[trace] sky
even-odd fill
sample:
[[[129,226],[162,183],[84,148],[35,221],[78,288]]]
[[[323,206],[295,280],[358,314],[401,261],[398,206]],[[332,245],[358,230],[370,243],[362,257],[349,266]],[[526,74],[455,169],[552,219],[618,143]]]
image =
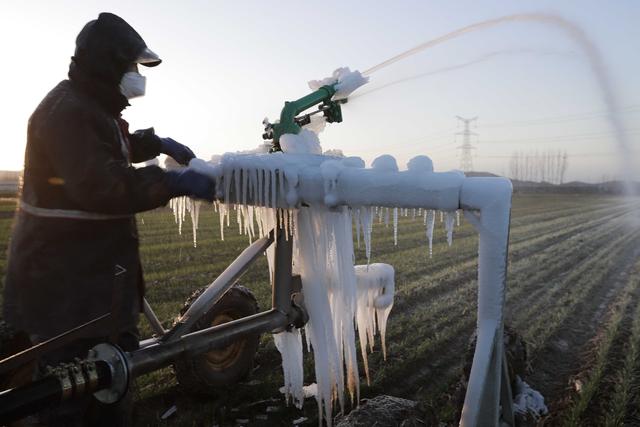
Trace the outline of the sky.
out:
[[[158,135],[171,137],[191,147],[198,157],[208,159],[213,154],[256,148],[261,142],[263,118],[276,119],[285,101],[300,98],[309,92],[307,81],[328,76],[338,67],[365,70],[428,40],[473,23],[515,13],[544,12],[561,16],[581,27],[602,55],[618,106],[636,179],[640,179],[640,54],[640,2],[633,0],[612,1],[403,1],[385,2],[215,1],[24,1],[3,0],[0,4],[0,80],[3,84],[0,118],[3,134],[0,170],[17,170],[22,168],[28,118],[45,94],[66,76],[77,33],[103,10],[115,13],[127,20],[164,61],[159,67],[140,70],[147,78],[147,96],[133,100],[123,114],[132,129],[154,126]],[[341,149],[345,154],[363,157],[367,163],[380,154],[394,154],[401,168],[416,154],[430,155],[438,172],[461,167],[456,116],[477,117],[473,169],[509,175],[509,157],[515,152],[566,150],[569,156],[568,180],[598,181],[621,177],[618,146],[598,82],[583,49],[563,31],[549,24],[534,22],[513,22],[459,37],[373,73],[369,83],[354,93],[349,103],[343,107],[343,123],[329,125],[320,137],[324,149]]]

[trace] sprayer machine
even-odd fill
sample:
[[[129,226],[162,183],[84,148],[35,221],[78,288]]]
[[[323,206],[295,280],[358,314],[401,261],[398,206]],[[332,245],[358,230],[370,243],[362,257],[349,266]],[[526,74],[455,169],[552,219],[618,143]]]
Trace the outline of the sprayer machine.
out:
[[[479,234],[477,341],[460,426],[514,425],[510,384],[503,343],[505,290],[512,187],[509,179],[497,177],[467,177],[459,171],[434,172],[432,160],[426,156],[416,156],[408,162],[407,169],[400,171],[393,156],[381,156],[365,169],[362,159],[319,155],[318,150],[288,155],[287,148],[311,134],[317,144],[317,135],[301,127],[312,123],[313,116],[321,113],[327,123],[342,122],[342,107],[351,92],[368,81],[359,73],[339,68],[332,78],[310,83],[312,93],[285,104],[275,124],[265,119],[264,139],[271,140],[271,154],[226,154],[216,165],[194,158],[188,166],[216,180],[215,198],[222,221],[234,205],[244,232],[252,233],[256,212],[263,216],[255,239],[211,284],[191,299],[171,329],[166,331],[147,303],[144,311],[156,335],[140,343],[140,349],[128,353],[108,341],[95,346],[86,358],[51,368],[48,375],[28,384],[16,386],[0,393],[0,424],[52,405],[91,394],[104,403],[113,403],[122,398],[134,378],[173,364],[179,381],[197,390],[230,384],[240,379],[252,366],[241,361],[253,358],[260,333],[296,332],[300,327],[318,328],[327,317],[318,318],[318,303],[324,300],[330,317],[331,306],[346,303],[348,298],[334,298],[334,304],[328,304],[328,295],[349,280],[355,295],[356,276],[353,264],[352,217],[363,233],[369,258],[374,209],[420,209],[445,212],[450,218],[459,209]],[[344,330],[316,329],[310,340],[335,334],[346,338],[341,341],[354,357],[324,362],[315,354],[318,405],[330,426],[335,393],[344,383],[332,384],[318,373],[318,362],[347,368],[350,387],[359,387],[358,366],[355,356],[354,306],[346,306],[351,314],[337,322]],[[272,303],[269,310],[258,313],[250,291],[233,285],[256,259],[266,250],[271,268]],[[101,318],[0,361],[0,375],[6,375],[50,350],[73,340],[97,322],[109,322],[109,313]],[[393,299],[386,295],[369,308],[380,321],[380,311],[388,315]],[[316,243],[339,242],[329,250],[318,250]],[[334,274],[331,288],[324,275]],[[332,236],[317,237],[330,228]],[[314,352],[325,347],[312,342]],[[329,262],[327,256],[341,257]],[[316,267],[325,261],[325,270]],[[316,105],[316,111],[304,113]]]

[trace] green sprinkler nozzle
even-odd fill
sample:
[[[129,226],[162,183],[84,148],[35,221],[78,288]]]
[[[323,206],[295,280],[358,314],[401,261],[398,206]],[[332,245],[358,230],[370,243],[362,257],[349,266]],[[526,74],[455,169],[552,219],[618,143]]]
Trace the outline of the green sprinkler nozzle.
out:
[[[281,151],[279,140],[282,135],[287,134],[297,134],[301,131],[301,126],[310,123],[310,117],[315,114],[322,112],[328,123],[338,122],[342,122],[341,104],[347,100],[331,100],[336,91],[333,85],[327,85],[321,87],[317,90],[295,101],[286,101],[281,113],[279,122],[274,123],[270,123],[266,120],[262,122],[265,126],[265,133],[262,135],[265,140],[272,139],[272,145],[270,152]],[[299,117],[297,115],[310,108],[321,103],[318,110]]]

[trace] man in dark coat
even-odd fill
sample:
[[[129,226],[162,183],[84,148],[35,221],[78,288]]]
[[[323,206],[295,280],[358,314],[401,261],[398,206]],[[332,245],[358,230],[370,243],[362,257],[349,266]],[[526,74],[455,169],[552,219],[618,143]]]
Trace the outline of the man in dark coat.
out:
[[[189,169],[165,171],[156,165],[135,169],[130,163],[143,162],[164,153],[185,165],[194,156],[191,150],[169,138],[158,138],[152,128],[129,134],[126,123],[120,116],[130,98],[144,94],[144,78],[137,73],[138,64],[153,66],[161,62],[134,29],[116,15],[103,13],[86,25],[77,37],[75,54],[69,67],[69,79],[61,82],[47,95],[34,112],[29,121],[22,193],[11,240],[3,306],[4,317],[14,328],[28,332],[34,343],[43,341],[113,310],[112,324],[59,351],[47,355],[43,362],[51,364],[85,356],[90,347],[115,335],[115,341],[127,351],[138,347],[137,323],[144,289],[134,214],[164,205],[173,197],[185,195],[212,201],[215,185],[209,178]],[[95,422],[75,418],[57,424],[86,424]],[[127,423],[122,419],[117,421],[101,416],[102,425]]]

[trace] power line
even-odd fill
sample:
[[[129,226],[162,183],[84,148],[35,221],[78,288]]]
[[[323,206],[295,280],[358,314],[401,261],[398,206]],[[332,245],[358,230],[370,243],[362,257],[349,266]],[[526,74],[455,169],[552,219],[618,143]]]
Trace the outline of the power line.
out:
[[[586,120],[601,117],[607,117],[610,113],[606,111],[597,111],[593,112],[577,113],[576,114],[556,116],[529,120],[503,122],[491,123],[487,124],[483,123],[483,127],[487,127],[491,128],[496,127],[507,127],[530,126],[558,124],[574,121]],[[631,105],[620,110],[618,113],[626,114],[631,113],[636,113],[640,112],[640,105]]]
[[[570,158],[579,157],[587,158],[596,157],[611,156],[615,157],[619,157],[621,153],[611,152],[590,152],[586,153],[578,153],[570,154]],[[492,158],[507,159],[511,159],[514,155],[482,155],[481,158]],[[634,153],[640,153],[640,152],[636,151],[631,152]]]
[[[489,140],[483,140],[483,142],[501,144],[499,143],[513,144],[517,143],[540,142],[545,142],[549,143],[554,142],[564,142],[576,140],[599,139],[603,137],[611,137],[616,135],[610,132],[591,132],[589,133],[548,136],[537,137],[533,138],[513,139]],[[640,129],[630,129],[626,131],[629,134],[636,134],[640,132]]]

